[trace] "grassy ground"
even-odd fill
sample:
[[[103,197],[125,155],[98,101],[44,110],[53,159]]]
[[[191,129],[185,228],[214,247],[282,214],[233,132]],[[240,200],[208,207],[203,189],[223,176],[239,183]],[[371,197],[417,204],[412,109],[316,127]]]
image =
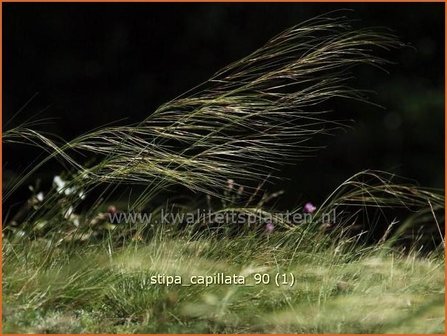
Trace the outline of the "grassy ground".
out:
[[[234,238],[189,237],[159,232],[147,243],[132,243],[120,248],[114,248],[106,241],[81,245],[56,245],[45,240],[29,241],[4,241],[3,254],[3,333],[246,333],[250,332],[275,333],[444,333],[444,262],[442,253],[420,256],[415,252],[399,253],[383,245],[372,247],[355,247],[346,240],[333,240],[314,232],[275,232],[270,235],[246,235]],[[193,275],[212,275],[217,272],[244,275],[247,285],[194,285],[190,286],[150,284],[150,277],[157,274],[180,275],[185,285]],[[276,286],[274,277],[278,273],[294,277],[294,284]],[[255,274],[270,274],[270,283],[248,286],[261,276]]]

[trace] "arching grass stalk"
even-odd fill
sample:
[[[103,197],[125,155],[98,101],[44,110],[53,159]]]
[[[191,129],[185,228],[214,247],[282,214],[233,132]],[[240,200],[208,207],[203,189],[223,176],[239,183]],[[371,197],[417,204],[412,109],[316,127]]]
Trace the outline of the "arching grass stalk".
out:
[[[180,184],[192,190],[210,193],[223,187],[228,177],[244,181],[259,181],[272,171],[266,171],[265,166],[276,167],[307,155],[315,148],[310,141],[316,135],[329,134],[335,129],[342,127],[340,123],[330,120],[319,106],[330,98],[364,99],[361,92],[346,86],[349,69],[362,63],[380,67],[388,62],[374,54],[376,50],[394,48],[401,45],[392,34],[369,29],[353,30],[346,18],[331,18],[324,15],[290,28],[268,41],[265,45],[244,58],[229,65],[190,92],[163,105],[138,125],[104,128],[78,137],[57,151],[78,168],[77,164],[68,157],[70,151],[79,151],[88,156],[96,157],[98,163],[89,169],[83,168],[80,173],[85,177],[83,183],[127,183],[148,185],[152,191],[170,184]]]
[[[195,191],[209,192],[225,185],[227,178],[256,181],[266,176],[266,165],[277,166],[307,155],[309,151],[314,149],[309,141],[316,135],[329,133],[342,125],[325,117],[318,105],[331,98],[338,97],[364,100],[360,93],[346,86],[347,70],[358,64],[382,65],[388,62],[372,54],[374,49],[398,47],[400,43],[391,35],[366,29],[352,30],[347,20],[340,18],[334,19],[322,16],[291,28],[270,40],[262,47],[246,57],[228,66],[191,92],[162,106],[136,127],[121,127],[104,129],[76,140],[74,147],[106,158],[90,171],[93,179],[109,182],[124,182],[157,185],[157,181],[170,184],[181,184]]]

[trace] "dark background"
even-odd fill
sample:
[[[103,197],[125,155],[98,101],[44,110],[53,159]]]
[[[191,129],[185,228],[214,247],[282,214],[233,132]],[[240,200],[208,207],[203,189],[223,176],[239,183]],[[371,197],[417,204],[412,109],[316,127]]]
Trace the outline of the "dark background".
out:
[[[84,132],[119,119],[126,119],[125,123],[141,121],[159,105],[193,87],[227,64],[246,55],[286,28],[317,15],[336,9],[352,9],[356,11],[343,13],[356,20],[354,27],[380,26],[392,29],[403,40],[414,47],[391,51],[387,57],[397,64],[387,66],[389,74],[374,69],[361,67],[355,70],[356,79],[349,84],[357,88],[374,90],[371,99],[385,109],[349,101],[333,102],[333,119],[354,119],[351,130],[323,140],[329,146],[310,159],[285,168],[279,173],[288,179],[272,189],[286,188],[285,203],[292,205],[299,201],[311,199],[317,203],[349,176],[363,169],[382,169],[410,178],[425,186],[443,188],[444,184],[444,4],[427,3],[313,4],[116,4],[17,4],[5,3],[3,9],[3,128],[9,128],[31,117],[37,119],[52,117],[53,121],[41,129],[58,135],[68,140]],[[38,152],[33,148],[4,146],[4,178],[8,179],[22,169]],[[61,167],[49,165],[40,175],[49,181],[61,171]],[[9,119],[33,98],[14,119]]]

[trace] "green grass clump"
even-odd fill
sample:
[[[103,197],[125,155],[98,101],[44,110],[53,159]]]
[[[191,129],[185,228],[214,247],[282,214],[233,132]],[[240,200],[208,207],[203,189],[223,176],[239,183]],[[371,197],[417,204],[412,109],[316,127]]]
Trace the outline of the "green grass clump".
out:
[[[345,241],[323,248],[314,243],[314,237],[309,230],[305,237],[279,231],[268,236],[240,236],[236,238],[184,237],[157,234],[146,244],[136,243],[120,248],[113,248],[105,243],[89,244],[68,249],[65,245],[52,248],[44,241],[6,241],[3,250],[4,265],[3,296],[5,333],[155,333],[159,332],[214,333],[327,333],[332,332],[357,333],[444,333],[444,264],[442,252],[421,256],[415,251],[403,254],[385,247],[356,247]],[[292,273],[295,278],[294,286],[284,285],[278,287],[273,283],[250,286],[232,285],[194,285],[190,286],[150,284],[151,276],[159,274],[181,275],[185,284],[191,275],[210,275],[220,272],[245,275],[248,283],[252,283],[256,273],[270,275],[272,280],[276,273]]]

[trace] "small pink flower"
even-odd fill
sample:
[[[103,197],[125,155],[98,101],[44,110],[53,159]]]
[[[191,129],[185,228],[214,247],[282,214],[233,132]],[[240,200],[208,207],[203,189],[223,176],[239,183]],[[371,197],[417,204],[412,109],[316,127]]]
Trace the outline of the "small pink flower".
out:
[[[240,186],[237,192],[237,193],[239,196],[243,194],[242,193],[244,192],[244,187],[242,186]]]
[[[107,210],[108,213],[111,214],[115,214],[117,212],[117,208],[113,205],[110,205]]]
[[[317,208],[310,202],[309,202],[304,205],[304,212],[309,213],[313,213]]]
[[[265,229],[267,233],[272,233],[274,230],[274,225],[270,222],[269,221],[266,225]]]

